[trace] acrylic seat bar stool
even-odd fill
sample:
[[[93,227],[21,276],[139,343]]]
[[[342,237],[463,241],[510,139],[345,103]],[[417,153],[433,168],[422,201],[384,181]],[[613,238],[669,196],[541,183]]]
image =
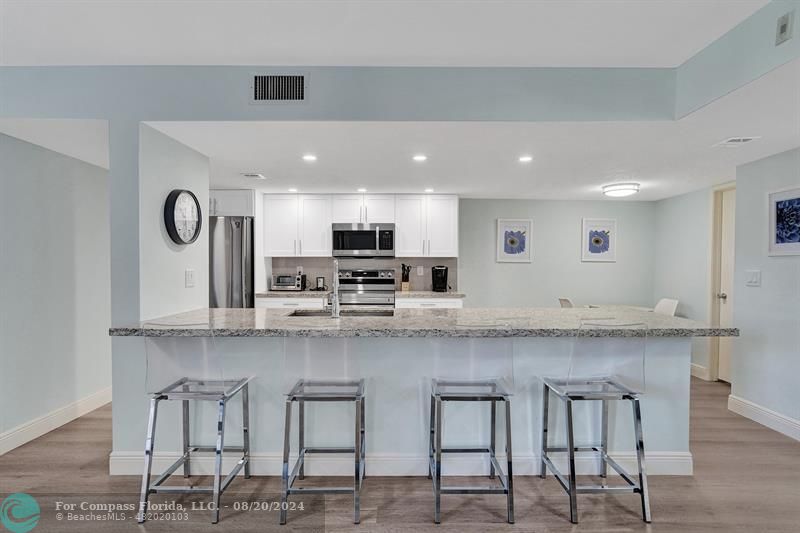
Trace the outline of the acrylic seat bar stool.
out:
[[[542,439],[540,476],[545,479],[548,467],[569,496],[571,523],[578,523],[577,495],[591,493],[635,493],[640,495],[643,521],[650,523],[651,517],[646,471],[640,400],[640,396],[644,390],[644,367],[647,330],[645,324],[620,322],[612,320],[601,320],[582,323],[572,346],[567,377],[543,377]],[[630,474],[609,455],[608,443],[609,405],[611,401],[629,401],[632,409],[635,447],[638,471],[636,476]],[[575,423],[573,407],[581,401],[600,401],[600,443],[583,446],[575,445]],[[593,452],[599,456],[602,485],[577,485],[575,452]],[[566,446],[556,447],[549,443],[549,400],[553,395],[563,403],[565,410]],[[589,350],[593,337],[606,337],[595,341],[610,342],[611,329],[624,336],[615,342],[614,353],[596,354]],[[554,465],[552,453],[567,453],[568,472],[564,474]],[[620,486],[608,486],[606,479],[609,465],[625,483]]]
[[[433,480],[434,499],[434,523],[441,523],[441,494],[505,494],[507,499],[507,522],[514,524],[513,481],[511,431],[511,420],[510,387],[501,379],[454,380],[434,378],[431,382],[429,460],[429,478]],[[490,436],[490,447],[469,447],[447,448],[442,446],[444,407],[446,402],[489,402],[491,411]],[[442,455],[447,453],[487,453],[490,461],[490,478],[494,479],[496,475],[499,480],[499,486],[480,487],[472,486],[442,486]],[[499,401],[505,405],[505,436],[507,472],[504,474],[496,457],[496,408]]]
[[[160,324],[149,324],[143,328],[148,364],[148,385],[161,382],[170,374],[186,372],[183,376],[156,391],[151,395],[145,447],[145,462],[141,486],[138,523],[146,522],[149,494],[210,494],[212,498],[210,509],[213,514],[213,523],[219,523],[220,497],[243,469],[245,478],[250,478],[249,403],[249,384],[252,377],[226,379],[212,332],[210,337],[194,338],[193,349],[187,347],[186,339],[180,344],[184,347],[179,350],[173,340],[149,336],[153,334],[147,328],[158,328]],[[156,432],[156,426],[159,404],[163,401],[180,401],[182,405],[182,455],[155,480],[151,482],[151,474]],[[216,404],[216,437],[214,446],[192,444],[190,426],[190,402],[212,402]],[[169,486],[163,484],[182,466],[184,479],[191,477],[190,462],[195,454],[214,453],[214,472],[211,486],[177,485]],[[230,400],[240,395],[242,406],[242,446],[225,446],[226,414]],[[223,456],[227,453],[235,453],[239,458],[231,471],[223,478],[222,468]],[[208,324],[196,324],[202,327]]]
[[[341,379],[334,380],[312,379],[300,379],[288,393],[286,399],[286,406],[282,476],[282,488],[280,518],[280,524],[286,524],[289,496],[293,494],[314,493],[352,493],[354,498],[354,524],[360,523],[360,495],[365,473],[366,434],[365,429],[365,380]],[[355,406],[354,447],[323,447],[305,446],[305,407],[307,402],[353,402]],[[304,480],[304,467],[306,454],[330,454],[333,453],[354,453],[354,478],[352,487],[294,487],[295,480]],[[294,403],[298,404],[299,448],[298,457],[290,472],[289,466],[292,409]]]

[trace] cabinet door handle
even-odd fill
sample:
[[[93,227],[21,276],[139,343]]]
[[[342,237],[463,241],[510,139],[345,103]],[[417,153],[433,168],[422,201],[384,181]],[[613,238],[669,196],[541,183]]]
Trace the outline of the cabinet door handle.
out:
[[[282,305],[286,307],[297,307],[301,304],[299,303],[283,303]]]
[[[423,307],[434,307],[438,305],[434,303],[433,303],[420,303],[420,306]]]
[[[364,208],[364,223],[368,223],[368,206],[365,205]]]
[[[359,223],[361,223],[363,222],[362,218],[363,214],[363,206],[360,205],[359,208]]]
[[[299,254],[297,255],[302,255],[302,240],[299,240]]]
[[[427,241],[428,245],[428,255],[431,255],[431,247],[430,240]]]
[[[425,253],[425,241],[423,238],[422,243],[422,254],[424,257]]]
[[[293,254],[296,255],[297,255],[297,240],[293,240]]]

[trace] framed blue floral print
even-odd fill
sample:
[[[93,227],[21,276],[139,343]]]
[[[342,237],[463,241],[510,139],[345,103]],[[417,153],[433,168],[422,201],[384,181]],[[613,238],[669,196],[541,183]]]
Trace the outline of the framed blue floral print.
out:
[[[800,187],[778,191],[768,194],[769,208],[769,241],[768,252],[770,256],[789,255],[800,255]]]
[[[592,219],[584,218],[582,226],[582,251],[581,258],[583,262],[616,262],[617,230],[616,220],[610,219]]]
[[[531,234],[532,226],[532,221],[529,219],[497,219],[497,249],[496,262],[531,262],[532,252]]]

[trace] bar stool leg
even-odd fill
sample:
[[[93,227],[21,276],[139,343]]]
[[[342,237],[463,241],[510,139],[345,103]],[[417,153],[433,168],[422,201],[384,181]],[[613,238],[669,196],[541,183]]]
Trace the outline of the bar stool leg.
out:
[[[159,398],[155,397],[151,399],[145,448],[145,461],[141,487],[139,510],[138,523],[144,523],[150,489],[150,482],[153,457],[155,431]]]
[[[548,431],[549,403],[550,389],[547,384],[543,384],[543,393],[542,404],[543,408],[542,417],[541,453],[540,476],[542,479],[546,479],[547,470],[547,466],[544,459],[547,454],[548,448]]]
[[[507,399],[505,400],[506,414],[506,419],[505,423],[506,427],[506,444],[507,466],[507,487],[508,491],[507,498],[507,520],[509,524],[514,524],[514,518],[513,483],[512,454],[511,419],[511,402]],[[494,412],[495,401],[492,401],[493,411]]]
[[[641,413],[640,402],[638,398],[632,399],[635,431],[640,493],[642,506],[643,520],[647,523],[651,523],[651,517],[648,486],[645,465],[645,457],[641,419]]]
[[[430,414],[429,423],[430,427],[429,438],[429,451],[428,474],[428,479],[432,479],[433,475],[433,470],[434,449],[435,427],[436,414],[435,413],[435,398],[433,394],[430,395]]]
[[[569,467],[569,486],[570,508],[570,519],[573,524],[578,524],[577,497],[577,486],[575,462],[575,452],[573,428],[573,417],[572,400],[565,400],[566,414],[567,447]]]
[[[243,455],[246,461],[244,468],[244,475],[245,479],[249,479],[251,477],[250,460],[250,449],[249,426],[250,417],[249,416],[249,384],[245,384],[241,392],[242,396],[243,436]]]
[[[441,464],[442,442],[442,410],[443,407],[441,398],[436,398],[435,403],[436,416],[435,417],[435,455],[434,488],[435,498],[434,521],[438,525],[441,521]]]
[[[220,494],[223,450],[224,446],[224,429],[226,404],[226,400],[220,400],[218,404],[218,418],[217,437],[215,455],[215,470],[213,486],[213,519],[212,523],[218,523],[219,519],[220,505]]]
[[[363,482],[365,478],[366,452],[366,442],[365,419],[365,397],[362,396],[361,401],[361,415],[360,419],[361,427],[361,461],[362,465],[361,478],[361,482]]]
[[[362,404],[360,400],[355,400],[356,411],[355,420],[355,432],[354,453],[355,457],[354,480],[354,524],[360,524],[360,512],[361,460],[361,412]]]
[[[302,454],[305,447],[305,440],[304,436],[305,432],[305,402],[299,399],[298,404],[299,413],[298,417],[299,437],[299,453]],[[298,473],[298,479],[303,480],[305,476],[304,473],[304,459],[301,463],[300,469]]]
[[[601,400],[601,407],[602,411],[601,420],[601,445],[600,464],[601,468],[600,472],[600,476],[603,480],[601,485],[606,486],[607,470],[607,466],[606,457],[608,453],[608,426],[609,404],[608,400]]]
[[[282,489],[281,496],[280,519],[280,525],[286,524],[287,514],[288,495],[289,465],[290,440],[291,420],[291,414],[292,404],[291,400],[286,400],[285,420],[284,443],[282,473]]]
[[[190,409],[189,400],[182,400],[182,429],[183,451],[185,459],[183,466],[183,474],[186,479],[191,476],[190,469],[189,453],[190,443]]]
[[[490,443],[491,457],[493,460],[496,456],[496,400],[491,400],[490,404],[491,413],[490,417],[491,421],[490,426],[491,430],[490,439]],[[494,462],[490,460],[490,469],[489,478],[494,479],[495,475]]]

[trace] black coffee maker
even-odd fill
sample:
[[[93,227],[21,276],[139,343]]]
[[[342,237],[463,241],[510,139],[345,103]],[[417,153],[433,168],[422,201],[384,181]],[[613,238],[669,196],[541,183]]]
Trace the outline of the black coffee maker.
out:
[[[432,290],[435,292],[447,292],[448,288],[448,266],[434,266],[431,268],[432,278]]]

